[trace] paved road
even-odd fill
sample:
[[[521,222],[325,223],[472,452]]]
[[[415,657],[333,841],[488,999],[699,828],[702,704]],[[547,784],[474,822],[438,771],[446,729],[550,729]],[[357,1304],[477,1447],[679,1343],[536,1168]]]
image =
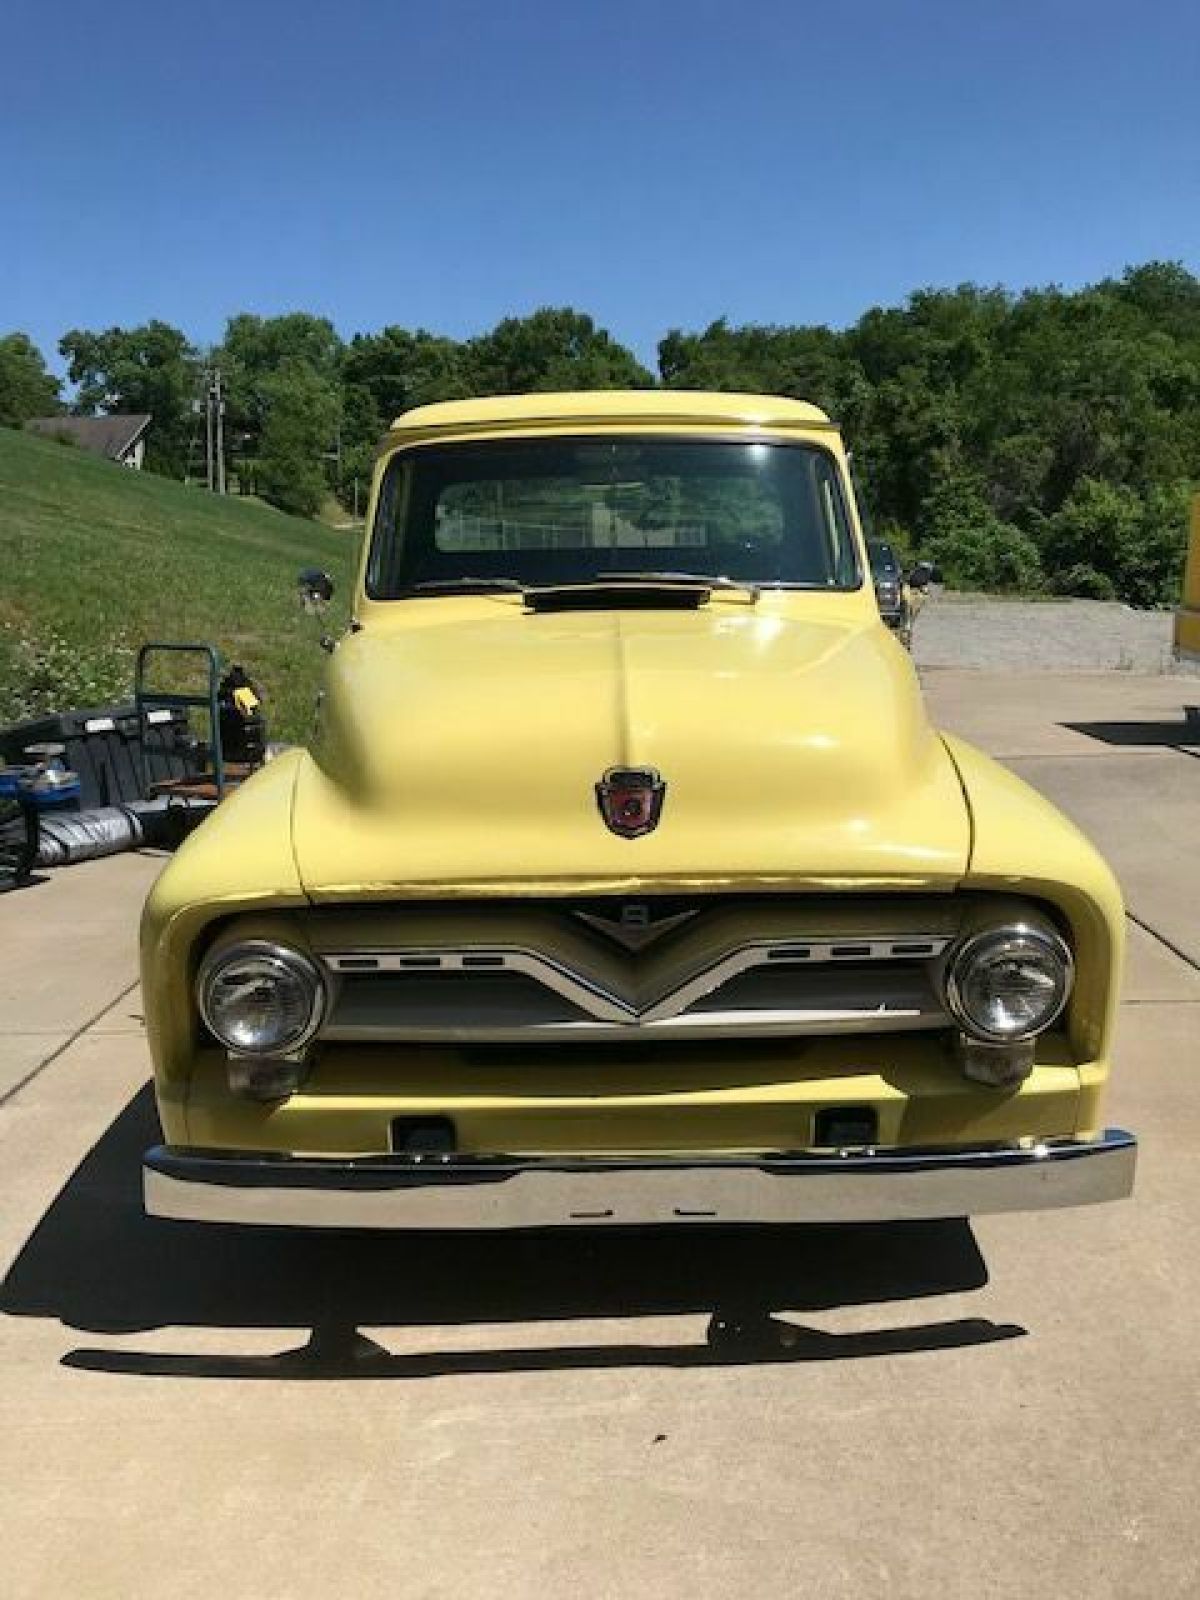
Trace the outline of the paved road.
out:
[[[78,868],[0,902],[0,1258],[8,1267],[0,1308],[0,1585],[5,1600],[351,1596],[845,1596],[1057,1596],[1061,1600],[1193,1599],[1200,1591],[1195,1501],[1200,1474],[1200,1267],[1200,917],[1200,752],[1184,733],[1182,680],[927,672],[940,719],[1002,755],[1094,832],[1124,874],[1135,918],[1112,1115],[1144,1137],[1139,1191],[1133,1203],[1072,1213],[852,1232],[696,1232],[541,1241],[264,1238],[148,1223],[138,1211],[137,1158],[152,1129],[134,978],[134,909],[157,864],[134,856]],[[710,1311],[760,1296],[797,1330],[790,1345],[717,1360],[703,1342]]]

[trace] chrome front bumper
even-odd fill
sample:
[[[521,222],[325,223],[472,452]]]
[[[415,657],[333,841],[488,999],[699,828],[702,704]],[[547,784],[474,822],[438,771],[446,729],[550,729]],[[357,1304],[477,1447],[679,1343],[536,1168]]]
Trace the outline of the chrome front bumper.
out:
[[[404,1229],[493,1229],[686,1223],[769,1224],[874,1222],[944,1218],[1078,1205],[1120,1199],[1132,1193],[1137,1141],[1123,1130],[1109,1129],[1093,1140],[1053,1139],[1029,1145],[775,1154],[756,1157],[691,1155],[631,1157],[390,1156],[342,1159],[154,1147],[144,1158],[145,1208],[150,1215],[186,1221],[301,1227]]]

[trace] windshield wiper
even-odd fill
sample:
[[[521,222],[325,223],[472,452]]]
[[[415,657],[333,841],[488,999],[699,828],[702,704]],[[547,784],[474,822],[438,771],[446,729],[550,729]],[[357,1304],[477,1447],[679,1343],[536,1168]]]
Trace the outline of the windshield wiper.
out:
[[[410,585],[403,593],[412,594],[461,591],[466,592],[484,592],[493,591],[519,593],[525,593],[525,586],[515,579],[497,576],[467,576],[427,580]]]
[[[608,580],[625,582],[666,583],[702,584],[705,588],[746,593],[754,602],[758,599],[760,591],[759,586],[752,582],[735,580],[725,575],[703,574],[685,571],[662,570],[614,571],[597,574],[594,581],[602,582]]]
[[[466,575],[420,581],[400,590],[400,597],[426,594],[500,592],[526,595],[536,593],[628,583],[651,586],[668,584],[742,593],[753,603],[759,598],[759,585],[734,580],[726,576],[677,571],[607,571],[594,574],[590,577],[550,581],[532,588],[511,577]]]

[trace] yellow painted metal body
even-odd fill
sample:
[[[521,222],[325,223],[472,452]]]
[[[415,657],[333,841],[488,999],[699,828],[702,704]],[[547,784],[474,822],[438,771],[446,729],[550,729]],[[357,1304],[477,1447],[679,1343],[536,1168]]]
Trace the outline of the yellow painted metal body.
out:
[[[1189,546],[1186,560],[1182,599],[1175,618],[1174,642],[1177,655],[1184,659],[1200,662],[1200,494],[1192,499]]]
[[[510,594],[372,601],[360,574],[355,623],[331,657],[313,750],[285,754],[249,781],[181,849],[149,897],[141,934],[147,1019],[166,1138],[178,1144],[335,1153],[385,1151],[394,1116],[450,1115],[464,1150],[555,1151],[793,1148],[807,1143],[816,1109],[851,1102],[876,1108],[881,1142],[904,1145],[1094,1132],[1111,1044],[1124,922],[1113,876],[1087,841],[1040,796],[978,752],[929,726],[910,658],[881,622],[869,582],[854,592],[764,591],[757,604],[720,590],[700,609],[530,613]],[[323,1045],[302,1090],[286,1101],[260,1105],[230,1096],[223,1053],[203,1041],[192,994],[198,956],[228,930],[275,933],[319,949],[321,920],[339,906],[365,920],[407,902],[686,892],[779,894],[853,918],[881,896],[918,926],[935,903],[959,916],[975,894],[1021,896],[1048,908],[1070,933],[1078,978],[1065,1020],[1039,1041],[1036,1069],[1017,1092],[967,1083],[944,1041],[921,1035],[471,1049],[446,1045]],[[645,392],[459,402],[408,413],[385,439],[375,486],[392,455],[432,440],[593,432],[806,440],[832,452],[848,482],[840,435],[817,408],[763,397]],[[607,832],[597,815],[592,786],[608,766],[653,764],[670,784],[659,829],[632,841]]]

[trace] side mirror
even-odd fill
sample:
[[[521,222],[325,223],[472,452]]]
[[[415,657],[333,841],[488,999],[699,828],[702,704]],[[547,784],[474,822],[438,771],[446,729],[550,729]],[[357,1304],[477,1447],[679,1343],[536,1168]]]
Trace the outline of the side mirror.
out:
[[[941,583],[941,573],[937,566],[927,561],[918,561],[907,575],[907,583],[914,589],[923,590],[929,587],[930,583]]]
[[[306,568],[301,571],[298,578],[298,586],[300,601],[305,611],[311,614],[320,614],[331,600],[334,592],[333,581],[327,572],[316,568]]]

